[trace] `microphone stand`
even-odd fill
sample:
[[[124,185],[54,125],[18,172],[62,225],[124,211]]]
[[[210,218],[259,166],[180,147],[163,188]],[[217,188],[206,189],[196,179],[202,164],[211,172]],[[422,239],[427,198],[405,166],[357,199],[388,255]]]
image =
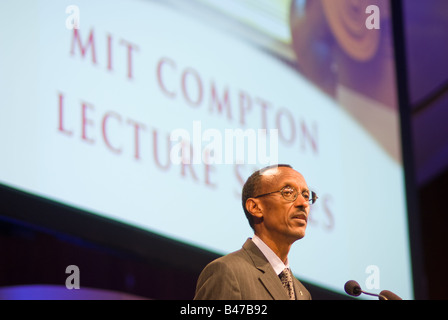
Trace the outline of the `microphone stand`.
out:
[[[366,292],[362,290],[359,291],[362,293],[370,296],[374,296],[379,298],[379,300],[389,300],[386,297],[380,294],[377,294]]]

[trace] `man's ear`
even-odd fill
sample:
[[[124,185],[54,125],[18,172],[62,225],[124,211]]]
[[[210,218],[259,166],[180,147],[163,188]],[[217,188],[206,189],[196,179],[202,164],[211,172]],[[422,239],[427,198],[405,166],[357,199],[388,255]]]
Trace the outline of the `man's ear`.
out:
[[[263,217],[263,211],[261,201],[257,200],[259,199],[252,198],[248,198],[246,201],[246,210],[253,216],[260,219]]]

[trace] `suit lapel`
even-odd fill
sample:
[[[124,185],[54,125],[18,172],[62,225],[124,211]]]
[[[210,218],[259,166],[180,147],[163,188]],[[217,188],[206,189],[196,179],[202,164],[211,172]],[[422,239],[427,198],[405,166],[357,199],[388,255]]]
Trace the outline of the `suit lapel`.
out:
[[[270,293],[274,300],[289,300],[289,296],[288,296],[286,291],[282,285],[280,280],[273,270],[272,271],[272,275],[269,271],[261,275],[259,279],[263,284],[268,292]]]
[[[260,274],[259,279],[274,300],[288,300],[289,298],[286,291],[283,286],[278,276],[266,258],[256,245],[249,238],[243,246],[243,247],[251,258],[256,268],[260,270]]]
[[[305,292],[302,291],[302,286],[298,279],[294,277],[296,276],[293,276],[294,287],[296,300],[304,300],[306,299]]]

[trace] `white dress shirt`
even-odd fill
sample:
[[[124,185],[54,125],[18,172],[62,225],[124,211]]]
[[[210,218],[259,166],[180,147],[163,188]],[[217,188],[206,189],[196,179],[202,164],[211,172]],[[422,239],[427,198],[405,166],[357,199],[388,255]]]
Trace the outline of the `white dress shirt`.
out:
[[[256,235],[252,236],[252,240],[255,244],[257,246],[267,259],[273,268],[277,275],[279,275],[285,268],[289,268],[289,263],[287,258],[286,263],[286,264],[282,262],[280,258]]]

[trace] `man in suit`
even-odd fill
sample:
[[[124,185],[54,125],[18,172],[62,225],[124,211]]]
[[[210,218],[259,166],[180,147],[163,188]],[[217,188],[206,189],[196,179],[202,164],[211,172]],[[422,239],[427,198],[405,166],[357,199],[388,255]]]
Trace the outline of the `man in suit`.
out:
[[[242,203],[245,214],[255,234],[244,243],[242,249],[215,260],[206,266],[200,275],[197,284],[194,300],[311,300],[311,295],[301,282],[294,277],[289,269],[288,254],[292,245],[295,241],[304,237],[311,204],[315,202],[317,198],[314,192],[310,191],[303,176],[289,165],[274,165],[254,172],[245,183],[242,193]]]

